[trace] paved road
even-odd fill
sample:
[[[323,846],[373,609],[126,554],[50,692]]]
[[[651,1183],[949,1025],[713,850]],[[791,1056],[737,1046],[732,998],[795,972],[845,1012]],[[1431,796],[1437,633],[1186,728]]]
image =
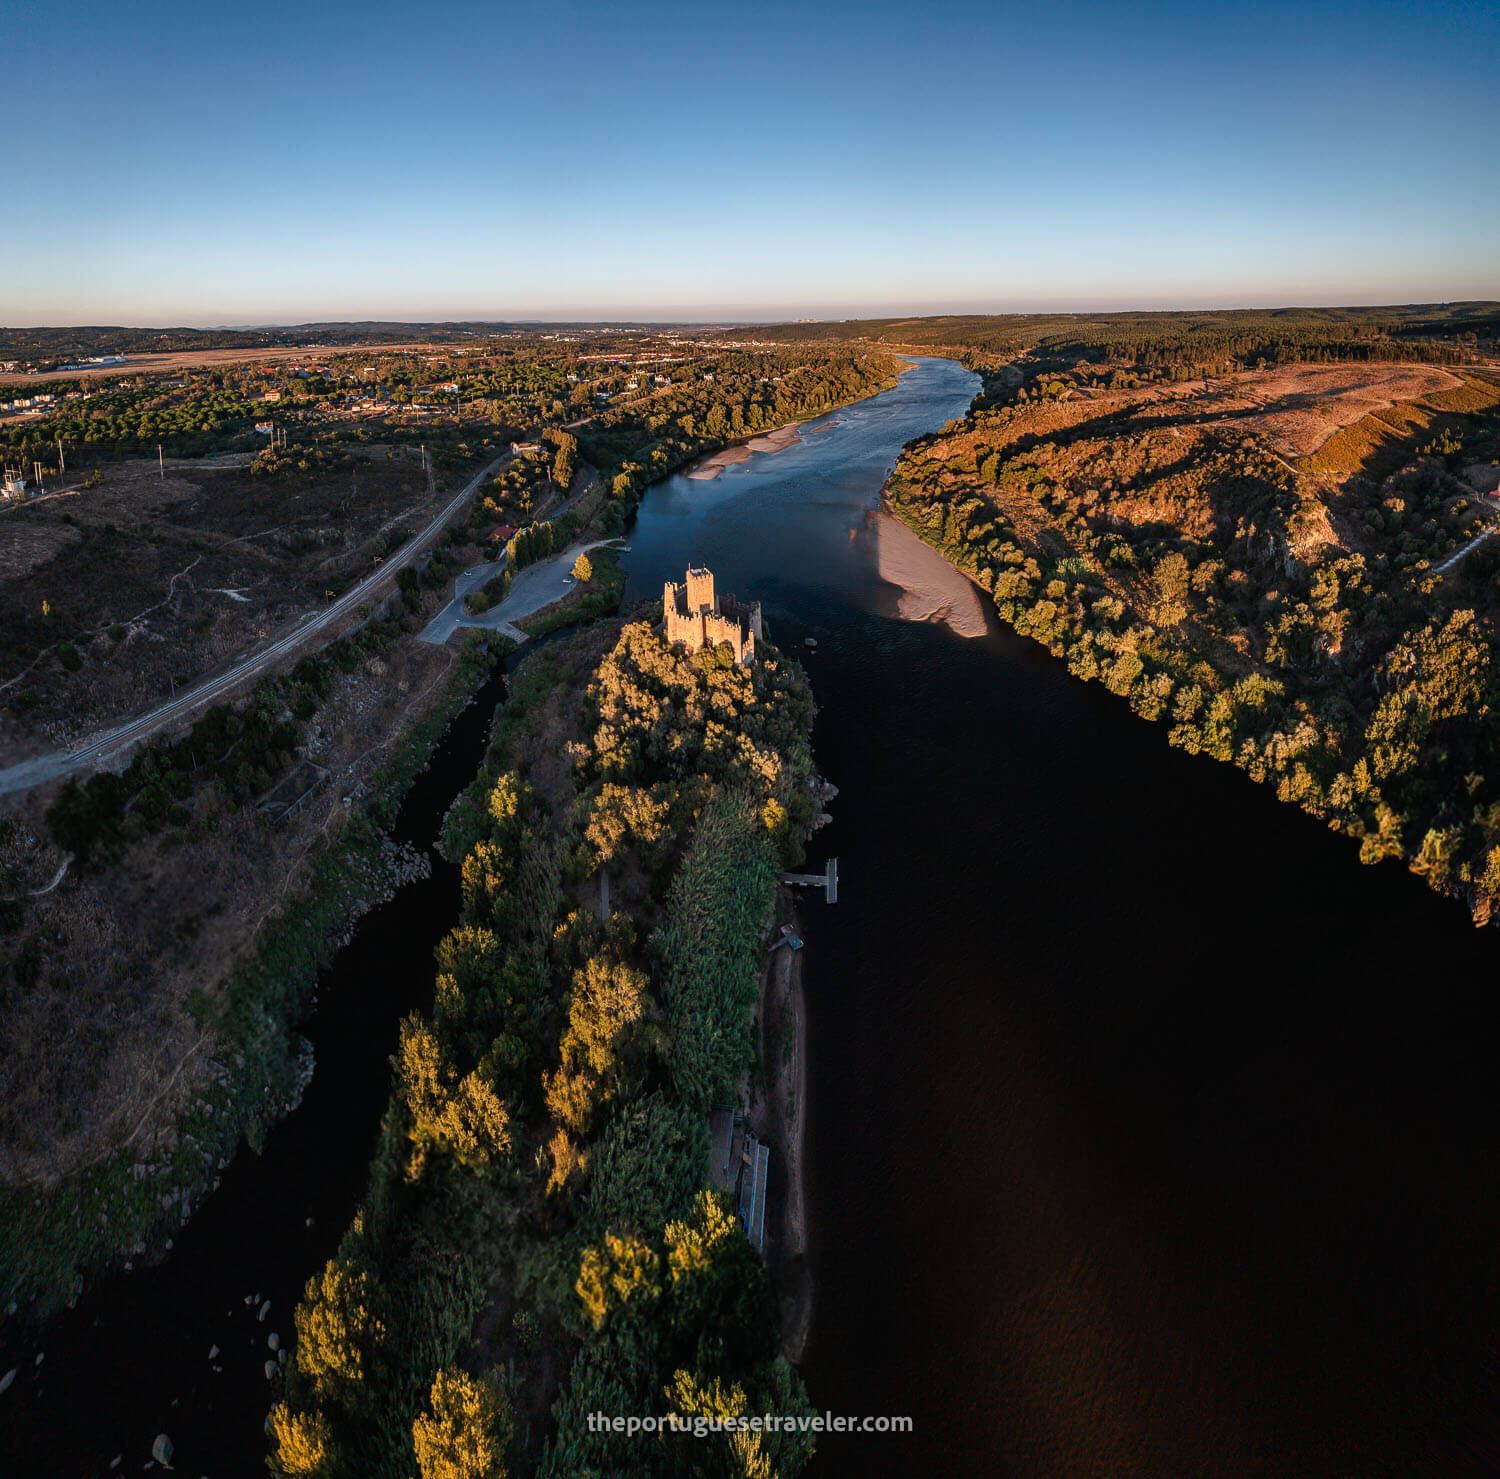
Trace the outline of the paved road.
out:
[[[514,455],[508,452],[488,463],[444,506],[431,522],[368,576],[322,610],[310,615],[293,631],[219,675],[204,682],[156,708],[113,729],[77,751],[38,756],[0,771],[0,795],[27,789],[95,765],[153,733],[156,729],[227,693],[278,664],[315,639],[331,637],[329,629],[343,621],[382,586],[394,581],[396,574],[430,546],[483,481]]]
[[[469,613],[464,604],[464,597],[481,586],[505,569],[506,557],[503,552],[499,561],[483,563],[464,572],[455,579],[453,599],[434,616],[419,635],[419,640],[434,645],[440,645],[448,639]]]
[[[508,629],[505,620],[482,620],[471,617],[463,603],[464,596],[482,585],[505,568],[507,557],[503,551],[500,559],[473,567],[456,578],[453,599],[435,615],[419,635],[419,639],[432,645],[442,645],[460,626],[484,626],[488,629],[501,630],[517,640],[525,640],[524,634],[515,629]],[[555,509],[551,509],[552,494],[533,515],[532,522],[559,519],[597,486],[600,476],[597,469],[584,463],[579,470],[572,488]],[[531,607],[518,614],[524,615],[537,608]]]
[[[460,627],[499,631],[521,643],[528,639],[515,623],[563,598],[575,586],[570,572],[579,554],[606,545],[618,543],[619,539],[603,539],[572,545],[558,554],[529,566],[518,575],[505,599],[488,611],[474,616],[462,608],[461,600],[449,604],[419,635],[419,640],[440,646]]]

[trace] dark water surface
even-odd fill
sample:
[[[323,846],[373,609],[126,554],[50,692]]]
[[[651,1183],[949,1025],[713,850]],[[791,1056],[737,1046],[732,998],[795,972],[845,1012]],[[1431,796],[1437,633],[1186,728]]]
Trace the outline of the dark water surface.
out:
[[[877,575],[863,518],[902,442],[962,412],[975,381],[955,364],[925,361],[897,389],[707,483],[675,478],[648,493],[625,561],[637,596],[703,562],[728,590],[763,599],[772,634],[808,666],[821,708],[815,739],[820,767],[842,790],[817,845],[840,856],[840,903],[805,907],[810,1076],[809,1179],[815,1318],[804,1373],[820,1410],[912,1416],[915,1436],[824,1437],[815,1471],[825,1475],[1254,1476],[1456,1475],[1500,1470],[1497,1105],[1496,939],[1397,867],[1360,868],[1354,848],[1230,768],[1168,749],[1163,730],[994,622],[976,639],[894,617],[896,593]]]

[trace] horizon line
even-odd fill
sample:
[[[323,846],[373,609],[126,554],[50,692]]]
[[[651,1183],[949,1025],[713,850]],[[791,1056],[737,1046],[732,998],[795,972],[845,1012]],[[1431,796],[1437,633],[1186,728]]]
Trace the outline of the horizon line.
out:
[[[788,314],[763,316],[706,313],[659,317],[582,315],[574,317],[515,316],[421,317],[360,317],[344,318],[136,323],[99,321],[63,323],[0,324],[0,333],[52,330],[119,329],[138,331],[257,332],[372,326],[423,328],[471,327],[566,328],[749,328],[804,324],[840,324],[896,319],[1098,317],[1127,314],[1262,313],[1356,309],[1433,309],[1466,306],[1500,309],[1500,298],[1455,298],[1406,301],[1241,303],[1085,308],[1062,307],[1017,309],[951,308],[932,310],[861,311],[842,314]]]

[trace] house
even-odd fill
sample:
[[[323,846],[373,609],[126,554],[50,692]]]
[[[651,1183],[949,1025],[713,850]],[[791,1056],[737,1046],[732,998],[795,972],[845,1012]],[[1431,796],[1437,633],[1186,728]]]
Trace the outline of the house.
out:
[[[267,421],[256,422],[254,428],[257,433],[262,434],[270,434],[274,428],[274,423]]]
[[[516,456],[530,456],[540,454],[543,450],[543,445],[536,441],[516,442],[512,441],[511,450]]]
[[[268,390],[264,395],[264,400],[268,402],[276,402],[282,399],[283,392],[279,389],[275,390]]]

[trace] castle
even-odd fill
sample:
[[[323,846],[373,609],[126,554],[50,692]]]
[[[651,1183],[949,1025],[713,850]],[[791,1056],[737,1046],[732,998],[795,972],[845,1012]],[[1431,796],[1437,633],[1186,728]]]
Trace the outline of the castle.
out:
[[[730,595],[716,600],[713,574],[710,570],[688,568],[685,583],[666,582],[664,589],[664,633],[669,644],[682,644],[689,653],[724,643],[730,644],[736,662],[743,664],[754,661],[755,639],[763,635],[760,602],[742,604]]]

